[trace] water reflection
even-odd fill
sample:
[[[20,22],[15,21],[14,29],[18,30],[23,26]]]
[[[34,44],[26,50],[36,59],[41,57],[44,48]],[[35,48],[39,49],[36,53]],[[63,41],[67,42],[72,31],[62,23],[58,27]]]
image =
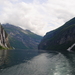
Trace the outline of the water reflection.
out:
[[[35,56],[38,55],[37,49],[36,51],[26,50],[28,51],[24,50],[0,50],[0,64],[1,68],[5,68],[9,67],[22,63],[26,62],[31,59]]]
[[[13,51],[7,51],[4,58],[5,60],[6,65],[10,66],[8,69],[8,67],[4,69],[0,72],[0,75],[74,75],[75,73],[75,64],[74,66],[75,60],[75,55],[73,54],[69,54],[65,55],[60,53],[54,52],[48,52],[42,51],[44,52],[40,51],[42,52],[34,51],[24,51],[20,50],[16,51],[12,50]],[[0,55],[1,57],[3,56],[1,55]]]
[[[0,50],[0,70],[2,68],[5,63],[6,55],[7,57],[7,50]]]

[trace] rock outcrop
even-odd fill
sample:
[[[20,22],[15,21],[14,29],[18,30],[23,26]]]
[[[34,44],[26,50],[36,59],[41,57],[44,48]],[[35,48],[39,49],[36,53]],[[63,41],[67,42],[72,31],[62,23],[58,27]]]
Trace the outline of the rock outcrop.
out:
[[[0,23],[0,46],[4,48],[8,48],[9,47],[8,36],[6,32]]]

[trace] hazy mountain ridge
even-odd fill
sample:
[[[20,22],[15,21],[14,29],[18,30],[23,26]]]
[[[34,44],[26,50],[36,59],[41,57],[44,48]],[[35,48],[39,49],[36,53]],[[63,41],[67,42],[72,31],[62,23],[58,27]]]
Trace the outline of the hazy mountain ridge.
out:
[[[50,50],[54,50],[63,51],[68,49],[71,45],[75,43],[75,18],[72,19],[67,22],[62,26],[54,30],[47,33],[42,40],[38,47],[40,49]]]
[[[4,29],[6,30],[9,36],[9,41],[12,47],[16,48],[17,49],[33,49],[37,48],[38,45],[42,38],[42,37],[36,34],[35,34],[29,30],[25,30],[21,28],[7,23],[8,24],[3,24]]]

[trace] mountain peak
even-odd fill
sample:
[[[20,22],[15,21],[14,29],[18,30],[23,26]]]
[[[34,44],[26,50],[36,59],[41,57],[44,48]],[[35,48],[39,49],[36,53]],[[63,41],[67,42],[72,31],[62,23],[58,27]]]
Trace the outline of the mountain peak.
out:
[[[31,32],[31,31],[27,29],[24,31],[30,32]]]
[[[71,19],[64,24],[65,25],[71,25],[75,24],[75,17]]]

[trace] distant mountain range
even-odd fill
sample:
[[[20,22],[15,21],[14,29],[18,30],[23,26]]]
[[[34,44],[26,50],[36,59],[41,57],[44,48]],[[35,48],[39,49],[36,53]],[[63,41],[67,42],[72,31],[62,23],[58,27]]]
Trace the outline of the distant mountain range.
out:
[[[7,33],[8,33],[9,37],[8,35],[9,39],[9,41],[11,46],[16,49],[37,49],[37,47],[40,42],[42,38],[42,37],[36,34],[35,34],[29,30],[25,30],[21,28],[7,23],[8,24],[4,24],[2,25]]]
[[[62,26],[54,30],[47,33],[42,40],[38,47],[38,49],[50,50],[59,51],[61,52],[65,51],[71,46],[75,43],[75,18],[72,19],[67,22]],[[75,48],[72,49],[75,50]]]

